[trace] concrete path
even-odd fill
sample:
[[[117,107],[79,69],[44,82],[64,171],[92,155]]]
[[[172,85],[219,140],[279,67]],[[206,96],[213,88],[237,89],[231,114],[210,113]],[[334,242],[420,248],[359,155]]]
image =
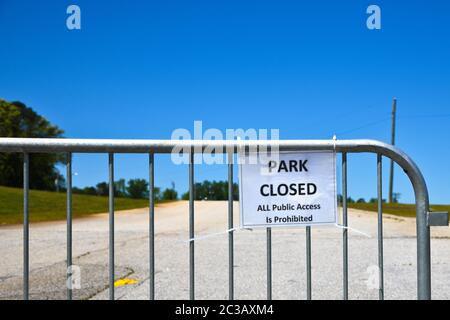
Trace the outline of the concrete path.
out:
[[[187,299],[189,295],[188,242],[188,202],[181,201],[176,203],[160,205],[156,210],[155,237],[156,263],[156,299]],[[196,299],[228,299],[228,249],[227,236],[224,232],[227,227],[227,203],[220,201],[196,202],[196,237],[216,233],[220,234],[196,241]],[[116,212],[116,277],[138,280],[136,284],[116,287],[116,299],[148,299],[148,209]],[[66,241],[65,222],[32,224],[30,230],[30,294],[32,299],[65,299],[65,275]],[[74,220],[73,231],[73,248],[74,264],[81,268],[81,290],[74,290],[74,299],[106,299],[108,295],[108,214],[100,214],[87,218]],[[415,220],[385,215],[384,223],[385,279],[385,295],[387,299],[414,299],[416,295],[416,253]],[[354,299],[378,299],[378,291],[373,285],[374,271],[377,264],[376,213],[350,210],[349,226],[370,235],[371,237],[349,230],[349,298]],[[305,232],[303,228],[273,229],[273,299],[306,299],[305,251]],[[240,230],[235,232],[235,299],[266,299],[266,230]],[[313,299],[342,299],[342,230],[335,227],[313,228],[312,247]],[[20,299],[22,294],[22,226],[0,227],[0,299]],[[433,298],[450,299],[450,230],[447,226],[433,229],[432,247],[433,275]],[[235,224],[239,222],[238,203],[235,203]]]

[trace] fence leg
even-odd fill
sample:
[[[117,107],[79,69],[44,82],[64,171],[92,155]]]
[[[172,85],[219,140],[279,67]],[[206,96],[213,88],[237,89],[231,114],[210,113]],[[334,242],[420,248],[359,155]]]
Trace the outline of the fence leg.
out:
[[[311,265],[311,226],[307,226],[306,229],[306,257],[307,277],[307,300],[311,300],[312,298],[312,292]]]
[[[114,245],[114,154],[109,152],[109,299],[114,301],[114,288],[115,276]]]
[[[67,271],[66,269],[67,275],[67,300],[72,300],[73,296],[72,287],[72,278],[73,274],[72,265],[72,153],[67,153],[66,178],[66,198],[66,206],[67,240]]]
[[[417,238],[417,280],[418,300],[431,300],[431,268],[430,245],[430,228],[427,224],[428,205],[426,197],[420,195],[416,195],[416,216]]]
[[[24,195],[23,206],[24,215],[23,224],[23,299],[28,301],[29,297],[29,162],[30,162],[28,153],[24,153],[23,172],[23,197]]]
[[[229,153],[228,156],[228,228],[230,231],[228,232],[229,266],[229,300],[234,300],[234,244],[233,231],[230,230],[234,227],[233,224],[233,153]]]
[[[149,270],[149,296],[150,300],[155,300],[155,254],[154,239],[155,235],[154,228],[155,215],[154,204],[154,154],[153,152],[149,154]]]
[[[343,209],[343,226],[345,227],[343,230],[343,299],[348,301],[348,231],[346,227],[348,226],[348,221],[347,198],[347,154],[342,152],[342,179]]]
[[[190,300],[195,300],[195,258],[194,254],[195,254],[194,240],[195,233],[194,228],[195,224],[194,217],[194,182],[194,154],[193,149],[190,154],[189,173],[189,236],[190,240],[189,245],[189,289]]]

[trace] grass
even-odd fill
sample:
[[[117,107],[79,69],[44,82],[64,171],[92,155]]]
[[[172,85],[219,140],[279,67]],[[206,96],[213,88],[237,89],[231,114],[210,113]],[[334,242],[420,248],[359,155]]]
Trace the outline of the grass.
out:
[[[415,204],[400,204],[402,203],[395,204],[383,203],[383,212],[386,213],[404,217],[416,217],[415,208]],[[350,203],[347,207],[351,208],[368,211],[372,211],[377,212],[377,203]],[[430,207],[431,211],[441,211],[450,212],[450,205],[431,205]]]
[[[44,191],[30,190],[29,201],[30,222],[38,222],[60,220],[66,219],[66,195],[64,191],[60,193]],[[15,224],[21,224],[23,221],[23,192],[21,188],[13,188],[0,186],[0,225]],[[72,203],[73,201],[73,217],[76,218],[86,216],[91,214],[108,212],[108,197],[73,194]],[[123,210],[148,207],[148,200],[142,199],[115,198],[115,210]]]

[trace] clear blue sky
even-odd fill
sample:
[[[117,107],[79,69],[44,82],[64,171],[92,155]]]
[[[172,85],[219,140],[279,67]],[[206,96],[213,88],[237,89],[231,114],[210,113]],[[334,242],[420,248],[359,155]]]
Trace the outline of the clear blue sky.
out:
[[[0,0],[0,97],[9,100],[20,100],[65,130],[65,136],[72,138],[140,138],[169,139],[175,128],[193,129],[193,120],[202,120],[204,128],[279,128],[281,139],[328,139],[336,132],[338,138],[370,138],[389,141],[391,100],[398,97],[398,121],[397,144],[414,158],[423,171],[429,186],[431,202],[450,203],[450,127],[450,1],[444,1],[216,1],[40,1]],[[350,195],[355,198],[375,196],[375,158],[371,156],[352,156],[349,160]],[[75,157],[74,169],[78,173],[73,182],[79,186],[91,185],[107,179],[106,156],[82,155]],[[174,181],[179,192],[187,190],[187,168],[173,166],[167,157],[158,157],[156,184],[166,188]],[[116,178],[146,177],[147,162],[145,156],[118,156]],[[382,12],[382,30],[366,29],[366,7],[371,4],[380,5]],[[66,8],[71,3],[81,7],[81,30],[69,31],[66,27]],[[226,168],[200,166],[197,170],[197,180],[226,178]],[[402,193],[402,201],[413,201],[411,189],[403,173],[396,170],[395,191]]]

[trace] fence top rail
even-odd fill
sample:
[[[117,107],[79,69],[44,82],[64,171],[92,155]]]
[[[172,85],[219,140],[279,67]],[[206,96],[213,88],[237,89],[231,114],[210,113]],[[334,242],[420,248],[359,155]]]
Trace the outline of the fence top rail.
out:
[[[258,140],[153,140],[131,139],[81,139],[47,138],[0,138],[0,152],[55,153],[63,153],[67,152],[82,153],[171,153],[175,148],[189,150],[188,148],[194,148],[194,153],[199,153],[206,149],[214,149],[215,153],[236,152],[241,148],[259,148],[278,147],[280,151],[293,151],[334,150],[337,152],[372,152],[384,154],[389,157],[389,153],[404,153],[392,146],[377,140]]]

